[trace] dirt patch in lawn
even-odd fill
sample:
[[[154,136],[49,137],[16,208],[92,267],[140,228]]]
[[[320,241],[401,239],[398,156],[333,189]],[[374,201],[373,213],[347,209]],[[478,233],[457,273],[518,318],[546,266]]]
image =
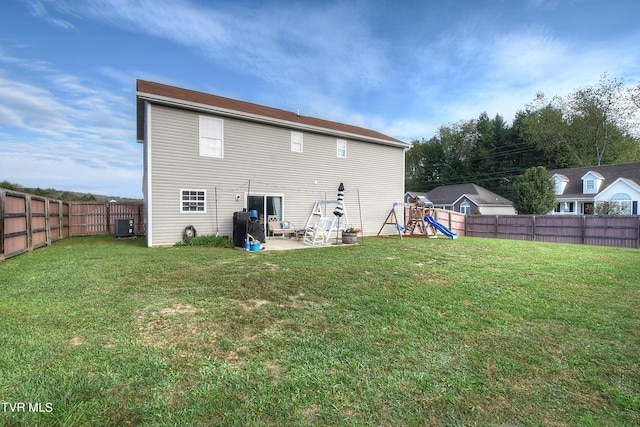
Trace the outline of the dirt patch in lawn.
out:
[[[232,363],[241,363],[251,354],[253,346],[261,339],[284,339],[283,333],[290,326],[284,315],[284,311],[302,309],[328,303],[325,299],[308,298],[304,293],[288,296],[285,301],[277,302],[261,299],[238,300],[234,299],[225,300],[221,303],[202,308],[183,303],[173,303],[148,306],[136,311],[134,317],[141,341],[147,345],[177,349],[182,358],[194,354],[209,356]]]

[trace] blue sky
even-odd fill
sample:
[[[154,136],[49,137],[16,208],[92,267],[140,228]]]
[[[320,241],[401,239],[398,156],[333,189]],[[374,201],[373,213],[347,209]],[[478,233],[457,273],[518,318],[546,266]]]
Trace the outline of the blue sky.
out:
[[[3,0],[0,4],[0,179],[24,185],[126,197],[141,197],[142,147],[135,140],[135,80],[139,78],[234,98],[373,129],[408,142],[413,139],[430,138],[440,125],[476,118],[482,112],[502,115],[508,123],[540,91],[549,96],[566,94],[580,87],[595,84],[603,73],[636,86],[640,80],[640,3],[636,0],[538,0],[342,1],[68,0]]]

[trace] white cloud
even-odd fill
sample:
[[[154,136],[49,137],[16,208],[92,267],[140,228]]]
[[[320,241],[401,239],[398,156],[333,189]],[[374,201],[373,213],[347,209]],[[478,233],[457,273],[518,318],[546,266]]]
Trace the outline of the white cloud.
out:
[[[57,101],[50,91],[27,83],[9,79],[0,75],[0,91],[3,95],[0,99],[0,123],[21,128],[27,128],[37,131],[44,131],[48,129],[59,130],[72,128],[72,123],[67,117],[71,113],[71,109]]]
[[[94,187],[90,192],[96,193],[96,189],[108,182],[113,187],[119,176],[123,179],[141,175],[142,163],[141,147],[135,141],[135,107],[130,98],[103,88],[95,82],[78,76],[61,72],[44,62],[11,57],[5,54],[0,57],[0,62],[15,67],[11,75],[6,71],[0,70],[0,132],[11,135],[0,146],[0,178],[26,185],[73,188],[73,184]],[[126,195],[134,197],[141,195],[137,185]],[[38,68],[39,72],[33,73],[34,68]]]
[[[32,15],[38,17],[45,19],[48,22],[56,26],[60,27],[64,29],[70,29],[74,28],[73,24],[67,21],[50,16],[50,15],[42,2],[37,0],[28,0]]]
[[[2,153],[2,174],[0,180],[6,180],[26,186],[46,188],[52,187],[60,190],[77,191],[110,196],[133,197],[141,197],[142,168],[135,169],[128,167],[115,167],[111,165],[106,169],[101,165],[94,163],[79,163],[73,159],[62,155],[44,155],[37,152],[16,152]],[[46,171],[46,176],[41,176],[40,171]]]
[[[96,0],[81,2],[52,2],[51,6],[70,14],[102,21],[118,27],[168,40],[201,51],[206,55],[244,73],[286,86],[292,90],[302,83],[310,82],[336,92],[358,87],[378,86],[384,82],[390,65],[385,58],[386,43],[376,39],[363,21],[362,12],[351,4],[275,4],[265,3],[258,9],[250,10],[241,6],[224,6],[206,7],[185,1],[159,1]]]
[[[367,2],[214,2],[183,0],[29,0],[31,14],[63,29],[68,41],[82,26],[98,24],[108,35],[111,30],[119,37],[135,35],[135,59],[129,50],[115,47],[81,72],[58,60],[54,52],[40,60],[11,55],[0,49],[0,134],[13,136],[0,147],[0,153],[15,160],[26,154],[39,165],[77,167],[82,171],[95,170],[96,186],[114,175],[141,174],[141,146],[135,143],[134,81],[139,78],[220,94],[328,119],[375,129],[400,139],[429,138],[441,125],[474,118],[485,110],[490,116],[500,114],[508,121],[540,91],[558,96],[595,81],[604,71],[636,81],[640,78],[638,32],[596,41],[582,40],[558,26],[567,8],[556,0],[532,0],[518,7],[503,1],[499,19],[493,6],[475,4],[457,12],[438,7],[429,21],[405,11],[394,16],[392,27],[382,14],[395,12],[392,4],[385,13],[382,4]],[[145,65],[145,45],[166,49],[167,59],[180,49],[180,59],[192,59],[196,66],[181,68],[160,64],[155,56]],[[554,15],[552,20],[507,19],[528,14],[541,17]],[[431,14],[430,7],[412,5],[412,9]],[[43,25],[56,34],[64,33],[51,25]]]

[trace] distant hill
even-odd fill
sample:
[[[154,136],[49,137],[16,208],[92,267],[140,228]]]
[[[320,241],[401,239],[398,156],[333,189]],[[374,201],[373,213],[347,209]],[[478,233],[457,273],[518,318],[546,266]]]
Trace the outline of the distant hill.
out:
[[[57,190],[52,188],[42,189],[38,187],[37,188],[25,187],[19,184],[11,183],[5,180],[5,181],[0,182],[0,188],[16,191],[49,198],[66,201],[108,202],[114,200],[121,202],[131,202],[142,203],[142,199],[126,198],[115,196],[96,195],[89,193],[76,192]]]

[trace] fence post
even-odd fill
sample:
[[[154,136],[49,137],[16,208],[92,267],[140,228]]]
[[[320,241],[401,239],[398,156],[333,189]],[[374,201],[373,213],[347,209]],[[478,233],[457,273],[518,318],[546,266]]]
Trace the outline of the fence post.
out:
[[[45,220],[46,246],[50,246],[52,241],[51,237],[50,218],[50,200],[47,198],[44,199],[45,207]]]
[[[31,195],[25,194],[25,206],[26,220],[27,242],[27,250],[32,252],[33,248],[33,229],[32,212],[31,199]]]
[[[468,219],[467,214],[464,214],[464,235],[467,236],[468,236]]]
[[[532,241],[536,241],[536,215],[532,215]]]
[[[72,202],[67,202],[68,210],[68,237],[72,237],[73,235],[73,223],[72,221],[73,217]]]
[[[57,221],[59,226],[58,233],[58,238],[55,240],[62,240],[64,237],[64,225],[63,204],[61,200],[60,200],[55,203],[58,203],[58,221]]]
[[[586,216],[584,215],[582,215],[582,221],[581,240],[581,244],[585,244],[586,226]]]
[[[498,228],[499,220],[499,216],[497,215],[495,215],[495,238],[498,238],[499,236]]]

